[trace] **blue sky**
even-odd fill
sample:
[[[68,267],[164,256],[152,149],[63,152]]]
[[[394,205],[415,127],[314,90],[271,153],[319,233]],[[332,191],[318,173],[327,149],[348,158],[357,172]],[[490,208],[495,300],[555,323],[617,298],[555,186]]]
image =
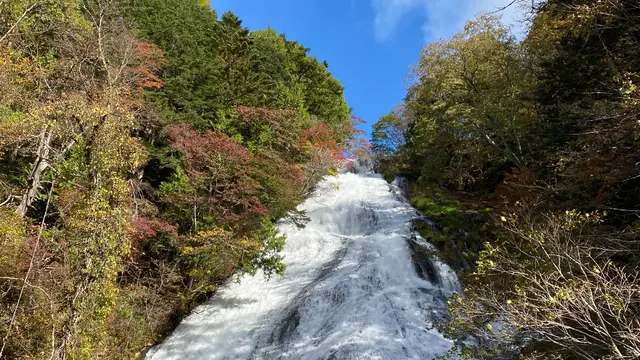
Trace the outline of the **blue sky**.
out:
[[[312,55],[329,63],[329,71],[344,84],[347,101],[355,114],[367,120],[364,130],[369,132],[371,124],[402,101],[406,91],[409,67],[417,61],[421,50],[426,43],[449,36],[462,28],[466,21],[482,11],[493,11],[507,4],[511,0],[211,0],[211,6],[221,15],[224,11],[231,10],[243,20],[243,25],[255,31],[270,26],[280,33],[285,33],[290,40],[296,40],[310,48]],[[502,13],[507,23],[517,23],[517,9],[513,6]]]

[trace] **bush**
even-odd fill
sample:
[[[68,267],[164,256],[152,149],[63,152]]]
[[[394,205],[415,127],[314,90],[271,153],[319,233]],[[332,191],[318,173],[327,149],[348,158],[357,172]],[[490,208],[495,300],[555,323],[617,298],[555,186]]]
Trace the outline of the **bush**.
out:
[[[600,227],[606,214],[571,211],[535,215],[537,210],[519,206],[498,219],[501,224],[499,240],[492,244],[487,243],[479,258],[477,270],[473,273],[463,296],[451,300],[451,309],[454,319],[448,326],[450,335],[474,334],[483,340],[480,346],[471,346],[473,355],[490,358],[512,350],[516,339],[529,338],[523,353],[528,355],[541,354],[548,356],[556,355],[565,358],[588,359],[604,358],[619,359],[637,359],[640,355],[640,281],[637,268],[626,267],[617,261],[621,256],[627,258],[630,252],[637,252],[640,242],[632,239],[635,234],[624,232],[604,234]],[[493,330],[495,323],[503,324],[506,331]]]

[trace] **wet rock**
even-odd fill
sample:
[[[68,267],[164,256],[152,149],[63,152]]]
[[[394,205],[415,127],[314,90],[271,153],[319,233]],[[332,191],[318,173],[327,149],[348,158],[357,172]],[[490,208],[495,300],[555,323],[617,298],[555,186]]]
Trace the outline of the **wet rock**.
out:
[[[434,254],[434,250],[429,248],[426,246],[417,242],[415,235],[413,237],[408,239],[407,242],[412,252],[412,260],[414,264],[416,272],[420,277],[438,286],[443,284],[442,278],[439,273],[438,269],[433,259]]]

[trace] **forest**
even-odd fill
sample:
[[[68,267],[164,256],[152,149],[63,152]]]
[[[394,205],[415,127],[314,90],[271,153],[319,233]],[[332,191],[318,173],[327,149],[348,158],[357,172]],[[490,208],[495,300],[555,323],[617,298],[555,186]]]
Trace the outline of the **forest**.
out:
[[[308,54],[310,49],[270,28],[251,32],[230,11],[219,16],[204,0],[0,0],[0,262],[0,359],[117,359],[136,358],[165,335],[183,316],[234,274],[263,272],[265,276],[284,273],[280,252],[285,241],[273,224],[286,217],[303,227],[306,216],[294,209],[324,176],[333,173],[357,145],[359,119],[349,113],[341,83],[329,73],[329,65]]]
[[[408,179],[408,200],[434,223],[416,222],[415,227],[458,274],[464,290],[448,300],[449,318],[435,327],[455,342],[449,357],[476,359],[640,359],[640,3],[636,0],[515,0],[507,6],[522,6],[525,33],[518,35],[500,19],[500,12],[481,14],[453,36],[426,45],[412,69],[405,100],[373,125],[370,150],[356,126],[364,121],[350,113],[341,82],[331,75],[329,64],[311,55],[310,49],[271,28],[251,32],[234,13],[217,14],[205,0],[0,0],[0,359],[135,359],[164,338],[193,308],[215,294],[220,285],[246,273],[278,277],[286,271],[281,252],[286,240],[275,224],[285,220],[302,227],[310,218],[296,208],[325,176],[334,175],[353,158],[372,156],[376,170],[390,181],[399,176]]]
[[[453,353],[475,359],[640,359],[640,3],[636,0],[546,0],[534,2],[514,1],[511,6],[525,6],[527,31],[518,39],[496,14],[482,14],[451,37],[426,45],[411,72],[411,83],[403,103],[373,125],[372,143],[378,169],[389,179],[399,175],[410,179],[412,204],[438,223],[438,229],[417,225],[422,234],[439,248],[446,260],[462,273],[463,293],[449,300],[451,320],[441,328],[460,345]]]

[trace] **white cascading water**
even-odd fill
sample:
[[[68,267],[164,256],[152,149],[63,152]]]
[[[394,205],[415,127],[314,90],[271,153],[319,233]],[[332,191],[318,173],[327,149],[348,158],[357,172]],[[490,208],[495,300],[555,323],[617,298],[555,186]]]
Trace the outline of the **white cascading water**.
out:
[[[334,359],[431,359],[448,351],[453,344],[429,325],[442,320],[446,313],[446,298],[459,289],[455,274],[441,262],[433,261],[431,270],[439,280],[431,282],[420,277],[411,258],[410,241],[419,246],[429,246],[413,231],[412,221],[420,217],[404,198],[396,183],[390,186],[379,175],[371,173],[346,173],[323,181],[314,195],[300,206],[311,220],[303,230],[284,222],[279,229],[288,236],[283,254],[287,268],[284,276],[275,276],[269,280],[260,275],[242,277],[240,282],[230,282],[209,301],[195,309],[164,342],[151,350],[146,358],[152,360],[251,359]]]

